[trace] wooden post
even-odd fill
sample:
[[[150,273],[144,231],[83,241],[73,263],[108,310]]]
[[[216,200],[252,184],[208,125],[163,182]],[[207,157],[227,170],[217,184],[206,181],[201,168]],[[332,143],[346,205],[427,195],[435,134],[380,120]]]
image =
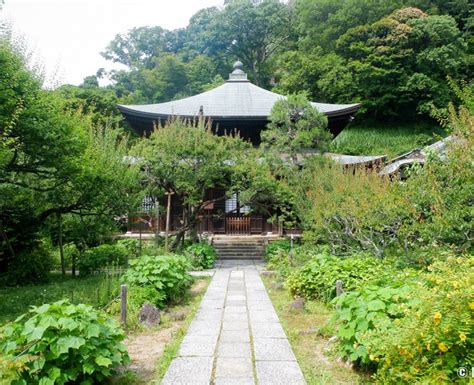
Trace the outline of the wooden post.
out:
[[[337,280],[336,283],[336,296],[339,296],[343,294],[343,284],[342,280]]]
[[[123,284],[122,286],[121,284],[121,296],[120,294],[121,302],[121,322],[124,326],[126,324],[127,318],[127,285]]]
[[[167,192],[167,207],[166,220],[165,239],[165,250],[168,251],[169,251],[169,235],[170,221],[171,201],[171,192]]]

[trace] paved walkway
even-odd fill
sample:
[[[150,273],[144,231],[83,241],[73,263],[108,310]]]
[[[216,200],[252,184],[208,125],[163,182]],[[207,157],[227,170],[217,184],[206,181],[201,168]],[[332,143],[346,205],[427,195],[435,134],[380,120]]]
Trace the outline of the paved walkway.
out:
[[[247,261],[229,260],[220,261],[195,318],[192,322],[178,352],[178,356],[173,360],[163,380],[161,385],[251,385],[294,385],[305,384],[304,378],[269,298],[259,274],[263,266],[262,261]]]

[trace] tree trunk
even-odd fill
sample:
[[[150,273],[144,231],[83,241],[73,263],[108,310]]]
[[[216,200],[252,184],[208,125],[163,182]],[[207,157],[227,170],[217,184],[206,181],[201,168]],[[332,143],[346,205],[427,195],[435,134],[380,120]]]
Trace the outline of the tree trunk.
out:
[[[171,194],[172,193],[168,192],[167,197],[167,206],[166,221],[165,240],[165,250],[168,251],[169,249],[169,237],[170,221],[171,201]]]
[[[159,245],[160,224],[160,208],[159,201],[157,198],[156,205],[156,221],[155,240],[155,244],[157,248]]]
[[[72,258],[72,276],[75,277],[76,275],[76,253],[73,253]]]
[[[15,254],[7,234],[4,228],[3,223],[0,222],[0,225],[2,236],[8,248],[11,255],[11,258],[15,258]]]
[[[66,274],[65,262],[64,251],[63,243],[62,222],[62,217],[60,213],[57,213],[58,227],[58,242],[60,254],[60,259],[62,275],[65,276]]]
[[[189,235],[192,243],[196,243],[199,241],[197,227],[197,216],[196,214],[197,210],[195,207],[191,207],[190,214],[188,220]]]

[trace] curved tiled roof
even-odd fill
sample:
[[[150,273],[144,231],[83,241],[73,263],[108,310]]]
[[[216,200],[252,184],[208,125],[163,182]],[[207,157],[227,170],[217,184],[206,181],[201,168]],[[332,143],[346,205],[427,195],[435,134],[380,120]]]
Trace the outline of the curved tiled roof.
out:
[[[201,115],[208,117],[222,119],[267,119],[276,101],[287,98],[285,96],[266,90],[255,85],[248,81],[246,75],[238,65],[226,83],[213,89],[197,95],[178,100],[163,103],[140,105],[118,105],[119,110],[125,114],[151,118],[166,118],[172,116],[178,116],[186,118],[192,118]],[[339,104],[311,103],[315,108],[329,117],[332,117],[354,113],[359,108],[361,104]]]

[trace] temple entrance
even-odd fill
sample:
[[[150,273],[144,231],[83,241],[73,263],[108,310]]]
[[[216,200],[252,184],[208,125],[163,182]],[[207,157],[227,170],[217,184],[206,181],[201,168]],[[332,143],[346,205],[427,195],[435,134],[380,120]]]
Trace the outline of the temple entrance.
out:
[[[243,216],[233,215],[231,216],[227,216],[225,219],[226,224],[225,233],[229,235],[251,235],[251,216]]]

